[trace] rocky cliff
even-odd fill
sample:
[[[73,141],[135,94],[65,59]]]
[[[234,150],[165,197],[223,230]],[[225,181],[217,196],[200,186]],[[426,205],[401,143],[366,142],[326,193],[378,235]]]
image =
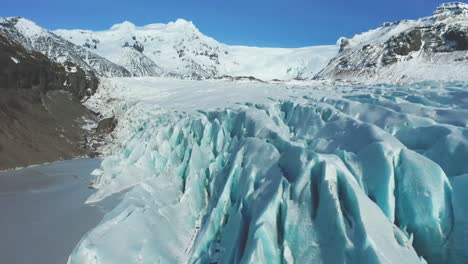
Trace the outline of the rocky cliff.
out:
[[[0,170],[22,166],[41,163],[87,155],[90,150],[86,148],[86,141],[92,131],[85,129],[95,127],[96,119],[94,114],[81,105],[80,99],[95,92],[99,81],[93,73],[87,73],[78,66],[70,63],[60,64],[53,62],[40,53],[27,49],[14,40],[0,33]]]
[[[79,67],[68,62],[63,65],[58,64],[51,61],[44,55],[38,52],[28,50],[12,39],[0,33],[0,89],[35,89],[44,92],[52,90],[60,90],[69,91],[78,98],[83,98],[84,96],[93,94],[96,90],[98,85],[98,78],[91,72],[86,74],[84,70]]]

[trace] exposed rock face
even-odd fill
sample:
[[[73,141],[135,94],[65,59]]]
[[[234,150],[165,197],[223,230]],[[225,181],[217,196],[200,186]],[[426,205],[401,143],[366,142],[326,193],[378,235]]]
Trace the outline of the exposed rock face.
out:
[[[345,49],[349,44],[349,40],[346,38],[343,37],[339,39],[337,43],[340,47],[339,51],[340,53],[344,51]]]
[[[132,76],[161,76],[165,75],[165,71],[140,51],[136,48],[132,46],[127,46],[124,50],[120,59],[118,62],[131,72]]]
[[[460,50],[465,51],[463,50],[468,50],[468,29],[466,28],[462,29],[458,28],[452,28],[445,32],[444,37],[448,42],[448,45],[455,50]]]
[[[95,115],[80,104],[80,99],[87,95],[91,95],[97,88],[98,80],[92,72],[87,75],[81,67],[68,63],[62,65],[51,61],[45,56],[37,52],[28,50],[12,39],[0,34],[0,170],[22,166],[53,161],[86,155],[91,151],[85,147],[85,138],[92,133],[84,129],[84,125],[90,126],[97,121]]]
[[[340,53],[314,78],[319,79],[329,78],[367,81],[368,80],[376,80],[381,82],[408,81],[417,81],[423,79],[431,80],[443,77],[449,79],[463,80],[468,79],[468,65],[465,59],[468,54],[468,4],[460,3],[448,3],[440,6],[432,16],[416,20],[407,20],[391,23],[385,23],[379,28],[356,36],[349,40],[339,39]],[[437,67],[450,68],[456,69],[441,75]]]
[[[135,42],[131,45],[127,42],[124,43],[123,47],[130,47],[141,53],[144,51],[144,45],[141,43],[137,41],[135,37],[132,37],[132,38]]]
[[[236,76],[234,77],[226,75],[218,78],[216,79],[219,79],[231,81],[243,81],[256,82],[260,82],[264,83],[266,82],[262,80],[254,77],[252,76]],[[271,80],[274,81],[282,81],[280,80]]]
[[[57,90],[48,91],[44,93],[33,89],[0,89],[0,170],[37,164],[88,155],[92,151],[85,144],[87,136],[91,136],[91,131],[83,130],[84,125],[96,122],[96,117],[68,92]]]
[[[106,118],[101,120],[98,125],[96,129],[96,134],[98,134],[100,136],[104,136],[110,133],[114,130],[117,125],[117,119],[114,118],[116,117],[109,117],[111,118]]]
[[[420,50],[422,43],[422,34],[420,29],[414,29],[391,38],[386,44],[387,46],[386,48],[392,53],[402,56],[406,56],[411,52]]]
[[[79,98],[93,94],[97,88],[98,84],[98,79],[92,72],[87,75],[81,68],[70,63],[66,63],[62,65],[52,62],[45,56],[37,52],[27,50],[17,42],[8,38],[0,33],[0,89],[36,89],[42,92],[46,92],[52,90],[63,90],[68,91]]]

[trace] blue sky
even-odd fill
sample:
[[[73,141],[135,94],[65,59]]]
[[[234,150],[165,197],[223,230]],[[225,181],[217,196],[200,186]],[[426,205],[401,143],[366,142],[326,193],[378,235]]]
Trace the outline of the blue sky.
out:
[[[350,37],[355,34],[375,27],[386,21],[415,18],[430,15],[436,7],[446,1],[430,0],[329,0],[325,1],[301,0],[179,0],[154,1],[132,0],[123,1],[117,0],[80,0],[76,1],[56,0],[4,0],[0,9],[0,17],[19,16],[28,18],[48,29],[65,28],[72,29],[76,28],[97,30],[110,28],[114,24],[127,20],[139,25],[160,22],[168,22],[180,18],[193,21],[200,31],[222,42],[229,44],[281,47],[296,47],[335,43],[340,36]]]

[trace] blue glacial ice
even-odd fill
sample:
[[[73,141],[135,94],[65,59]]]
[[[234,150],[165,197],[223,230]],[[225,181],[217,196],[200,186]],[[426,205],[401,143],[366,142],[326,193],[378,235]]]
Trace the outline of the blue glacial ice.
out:
[[[294,100],[273,100],[269,103],[240,105],[234,108],[205,111],[186,115],[152,114],[135,123],[129,137],[122,141],[118,151],[102,162],[102,173],[94,184],[98,191],[87,201],[96,203],[116,192],[125,191],[121,203],[104,217],[102,222],[85,236],[70,256],[68,263],[367,263],[463,263],[468,257],[467,211],[468,163],[467,100],[447,100],[449,96],[459,96],[466,88],[457,84],[447,84],[442,88],[436,85],[421,84],[410,87],[381,86],[373,87],[350,87],[357,92],[334,97],[311,95]]]

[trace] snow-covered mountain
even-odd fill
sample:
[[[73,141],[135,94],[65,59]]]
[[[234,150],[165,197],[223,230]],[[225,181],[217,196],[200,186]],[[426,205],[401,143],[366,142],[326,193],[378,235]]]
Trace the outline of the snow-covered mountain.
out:
[[[126,76],[130,76],[130,74],[125,68],[110,61],[92,52],[85,48],[76,45],[37,25],[33,22],[24,18],[15,17],[11,18],[0,18],[0,33],[14,40],[19,43],[28,50],[36,51],[45,55],[50,59],[56,62],[64,64],[67,62],[75,64],[79,66],[87,72],[93,72],[100,76],[117,76],[121,77]]]
[[[323,46],[292,49],[247,47],[226,45],[202,34],[192,23],[182,19],[166,24],[152,24],[144,26],[136,26],[128,21],[113,26],[108,30],[95,32],[87,30],[58,30],[52,31],[67,40],[98,54],[117,64],[124,66],[135,76],[157,76],[166,75],[198,79],[215,78],[225,76],[251,76],[265,80],[295,78],[304,73],[315,74],[338,52],[338,46]]]
[[[48,31],[23,18],[8,18],[0,20],[0,30],[28,48],[43,53],[56,62],[73,62],[88,71],[94,71],[101,76],[162,76],[189,79],[200,79],[248,77],[264,80],[319,79],[343,79],[364,82],[410,82],[424,80],[468,80],[468,38],[468,3],[447,3],[441,5],[431,16],[415,20],[406,20],[390,23],[385,23],[380,27],[355,36],[351,39],[339,38],[337,45],[296,48],[264,48],[226,45],[201,33],[193,23],[182,19],[166,24],[151,24],[143,26],[137,26],[127,21],[113,26],[108,30],[101,31],[79,30],[60,30]]]
[[[407,82],[423,80],[468,80],[468,3],[447,3],[441,5],[431,16],[415,20],[407,20],[391,23],[385,23],[379,28],[357,35],[350,39],[342,38],[338,41],[340,48],[339,54],[315,77],[323,79],[342,79],[377,82]],[[312,74],[304,77],[313,77]]]

